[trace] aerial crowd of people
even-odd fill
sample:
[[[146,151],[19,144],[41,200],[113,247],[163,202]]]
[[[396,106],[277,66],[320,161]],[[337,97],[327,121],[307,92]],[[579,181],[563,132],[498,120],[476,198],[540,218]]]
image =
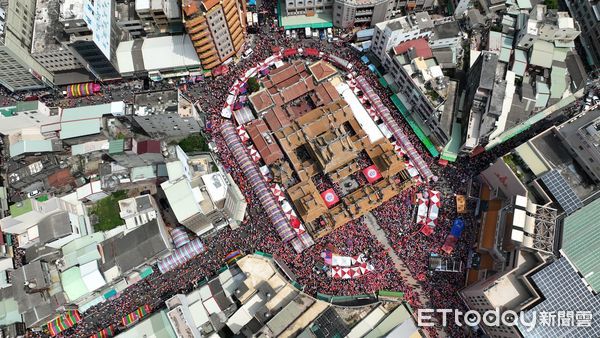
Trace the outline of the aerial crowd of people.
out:
[[[188,86],[186,94],[197,102],[207,116],[207,133],[216,146],[218,156],[227,171],[232,175],[248,201],[247,216],[242,226],[238,230],[223,229],[218,234],[202,239],[207,251],[178,268],[163,274],[156,271],[146,278],[130,286],[112,298],[93,306],[82,314],[82,321],[58,335],[65,337],[88,337],[105,328],[112,326],[119,328],[121,318],[146,303],[154,310],[164,307],[164,301],[178,293],[190,292],[224,265],[224,256],[237,249],[247,253],[258,251],[269,253],[287,265],[308,294],[346,295],[369,294],[381,290],[400,291],[413,308],[464,308],[457,294],[464,282],[464,273],[428,271],[429,253],[445,255],[440,249],[448,233],[453,219],[457,217],[453,193],[465,193],[465,188],[476,169],[481,169],[497,156],[496,152],[485,153],[476,160],[469,160],[459,167],[452,166],[442,167],[424,150],[420,142],[389,99],[388,89],[382,87],[373,74],[359,59],[360,55],[343,40],[328,43],[315,39],[293,39],[285,36],[282,29],[273,23],[272,2],[266,1],[259,10],[265,14],[266,22],[262,34],[252,36],[254,56],[229,65],[228,73]],[[436,175],[440,178],[437,182],[422,182],[404,191],[372,212],[394,251],[417,282],[421,291],[416,291],[414,283],[407,280],[395,264],[387,250],[367,228],[362,218],[349,222],[322,238],[316,239],[314,245],[298,255],[289,244],[283,243],[273,229],[219,131],[223,118],[220,113],[231,86],[245,71],[273,53],[273,47],[291,48],[310,47],[344,58],[353,64],[357,73],[365,76],[387,106]],[[429,236],[420,233],[415,221],[415,193],[430,186],[443,192],[441,213],[435,231]],[[325,250],[330,250],[342,255],[353,256],[364,254],[375,270],[355,279],[335,279],[329,276],[321,254]],[[466,263],[470,247],[465,243],[471,243],[477,231],[477,222],[471,214],[464,214],[468,229],[450,257]],[[110,102],[110,91],[102,96],[83,99],[59,100],[68,106],[93,102]],[[1,92],[0,104],[11,104],[12,100],[21,100],[25,97]],[[460,328],[452,326],[445,329],[449,336],[462,336]],[[328,186],[327,178],[317,177],[317,183],[321,189]],[[431,328],[424,328],[429,338],[437,336],[438,330]],[[420,292],[425,293],[430,302],[424,305]],[[45,336],[43,332],[31,332],[29,336]],[[368,165],[368,159],[361,158],[361,164]],[[357,178],[362,185],[362,178]]]

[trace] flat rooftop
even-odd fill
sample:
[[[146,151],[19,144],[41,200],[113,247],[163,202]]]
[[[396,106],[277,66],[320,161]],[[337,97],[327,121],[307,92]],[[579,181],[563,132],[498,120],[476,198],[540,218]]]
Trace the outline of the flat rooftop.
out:
[[[60,9],[60,20],[69,20],[82,19],[83,15],[84,2],[80,0],[63,0]]]
[[[564,177],[568,184],[575,192],[578,197],[583,200],[592,194],[595,190],[595,186],[587,177],[583,170],[573,158],[562,144],[554,133],[555,129],[551,129],[530,140],[531,144],[533,144],[540,154],[543,154],[545,160]]]
[[[280,25],[287,29],[295,29],[308,27],[313,28],[326,28],[333,27],[332,20],[332,13],[317,13],[313,16],[298,15],[288,16],[281,16]]]
[[[31,51],[32,54],[41,53],[57,49],[62,47],[54,37],[61,33],[62,26],[59,21],[60,17],[59,14],[61,6],[60,0],[36,0],[36,13],[34,21],[34,27]]]

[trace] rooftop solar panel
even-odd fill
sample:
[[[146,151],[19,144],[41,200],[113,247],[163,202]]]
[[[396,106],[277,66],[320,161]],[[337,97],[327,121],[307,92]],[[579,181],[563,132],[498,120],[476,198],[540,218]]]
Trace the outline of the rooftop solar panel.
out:
[[[600,312],[600,296],[592,293],[586,286],[575,270],[569,263],[567,259],[563,257],[552,263],[532,276],[532,280],[541,293],[544,300],[525,312],[526,323],[530,321],[535,314],[538,324],[530,331],[522,324],[518,324],[518,328],[525,337],[570,337],[577,338],[600,337],[600,320],[598,316]],[[541,319],[542,315],[549,319],[553,317],[554,325]],[[563,318],[572,316],[573,320],[567,320]],[[563,317],[562,321],[559,316]]]
[[[551,171],[542,176],[541,178],[543,182],[557,201],[560,206],[568,216],[583,206],[581,199],[576,195],[574,191],[561,174],[556,170],[551,170]]]

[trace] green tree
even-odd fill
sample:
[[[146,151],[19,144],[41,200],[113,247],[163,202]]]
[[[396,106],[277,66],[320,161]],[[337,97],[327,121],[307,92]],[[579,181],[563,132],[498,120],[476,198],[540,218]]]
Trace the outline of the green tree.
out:
[[[548,8],[549,9],[558,9],[558,0],[545,0],[544,3]]]
[[[179,142],[179,145],[184,152],[188,153],[192,152],[207,151],[209,150],[208,145],[205,139],[199,134],[193,134],[195,135],[190,135]]]
[[[259,90],[260,90],[260,85],[256,77],[250,77],[247,81],[248,89],[249,93],[253,93]]]

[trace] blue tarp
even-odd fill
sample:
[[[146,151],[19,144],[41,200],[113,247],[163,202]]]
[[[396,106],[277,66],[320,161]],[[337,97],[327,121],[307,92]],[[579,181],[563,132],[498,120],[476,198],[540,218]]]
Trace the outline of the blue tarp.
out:
[[[453,225],[450,232],[452,236],[458,238],[461,236],[462,232],[464,229],[464,221],[460,218],[456,218],[458,219],[454,220]]]
[[[365,55],[364,55],[360,58],[361,60],[364,64],[369,64],[370,62],[367,56]]]
[[[363,29],[365,30],[361,30],[356,33],[357,39],[369,39],[373,36],[374,32],[374,29]]]

